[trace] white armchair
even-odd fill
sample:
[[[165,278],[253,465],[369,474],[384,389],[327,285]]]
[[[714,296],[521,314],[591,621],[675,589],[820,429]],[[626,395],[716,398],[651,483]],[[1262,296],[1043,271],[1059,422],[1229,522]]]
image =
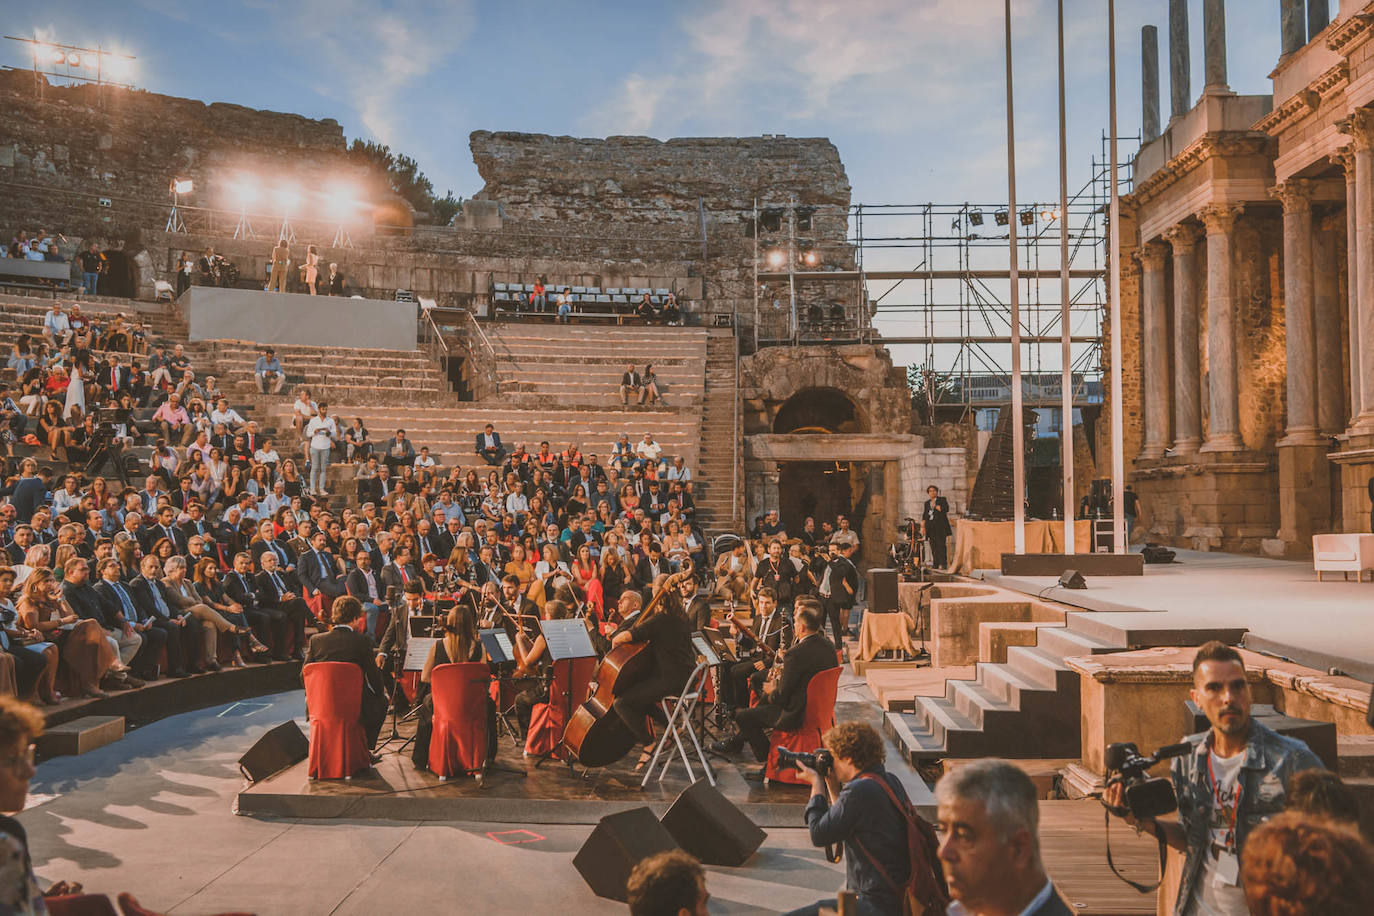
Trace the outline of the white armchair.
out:
[[[1363,572],[1368,569],[1374,574],[1374,534],[1356,534],[1319,534],[1313,536],[1314,567],[1321,582],[1323,572],[1342,572],[1344,578],[1348,579],[1348,572],[1356,571],[1358,581],[1363,581]]]

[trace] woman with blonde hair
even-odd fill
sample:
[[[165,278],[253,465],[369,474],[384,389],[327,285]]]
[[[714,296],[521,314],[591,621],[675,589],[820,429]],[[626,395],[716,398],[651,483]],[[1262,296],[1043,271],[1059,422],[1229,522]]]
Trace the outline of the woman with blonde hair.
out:
[[[62,596],[61,586],[52,570],[43,567],[34,570],[25,582],[22,595],[17,605],[19,620],[24,627],[37,630],[59,646],[59,664],[64,667],[75,688],[76,695],[92,698],[102,698],[107,696],[98,686],[104,676],[119,660],[117,649],[95,619],[80,619]]]
[[[476,615],[470,604],[462,602],[449,609],[443,627],[444,635],[431,646],[420,674],[421,684],[429,685],[435,668],[446,664],[484,661],[484,652],[478,633]],[[427,691],[420,705],[412,760],[417,769],[427,769],[433,718],[433,695]],[[487,759],[495,758],[497,734],[494,703],[487,697]]]
[[[223,632],[236,637],[250,636],[252,631],[246,624],[236,626],[204,603],[191,580],[186,577],[187,567],[186,558],[179,556],[171,556],[162,563],[163,578],[162,583],[166,589],[168,601],[176,611],[186,611],[202,622],[203,646],[203,665],[207,670],[214,671],[220,668],[218,661],[218,635]]]

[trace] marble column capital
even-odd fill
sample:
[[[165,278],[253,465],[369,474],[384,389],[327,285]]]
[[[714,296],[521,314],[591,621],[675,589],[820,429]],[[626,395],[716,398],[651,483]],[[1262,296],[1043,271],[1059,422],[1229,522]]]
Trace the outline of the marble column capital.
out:
[[[1215,204],[1203,208],[1199,214],[1208,235],[1231,233],[1243,210],[1243,205]]]
[[[1176,255],[1186,253],[1194,249],[1204,234],[1200,226],[1188,223],[1180,223],[1165,231],[1162,235],[1163,239],[1170,245]]]
[[[1374,110],[1366,108],[1359,108],[1354,110],[1349,117],[1336,122],[1337,131],[1349,135],[1352,139],[1352,146],[1355,151],[1366,151],[1374,149]]]
[[[1274,186],[1269,189],[1269,196],[1280,201],[1285,214],[1297,214],[1311,211],[1313,187],[1311,181],[1304,179],[1290,179]]]
[[[1155,240],[1147,243],[1138,250],[1137,256],[1143,269],[1147,271],[1158,271],[1163,270],[1170,253],[1169,246],[1161,241]]]
[[[1355,152],[1352,145],[1347,145],[1339,149],[1328,157],[1330,162],[1343,170],[1345,178],[1347,184],[1353,184],[1355,180]]]

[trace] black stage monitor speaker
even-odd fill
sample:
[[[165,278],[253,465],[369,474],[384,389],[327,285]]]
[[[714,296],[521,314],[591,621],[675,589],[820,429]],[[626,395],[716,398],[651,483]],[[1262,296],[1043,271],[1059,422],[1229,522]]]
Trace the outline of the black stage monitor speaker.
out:
[[[1058,581],[1059,586],[1066,589],[1087,589],[1084,577],[1075,569],[1066,569],[1061,575]]]
[[[271,776],[292,765],[305,759],[309,753],[308,739],[294,721],[288,721],[265,733],[238,762],[241,772],[251,782],[256,782]]]
[[[662,824],[681,847],[706,865],[742,866],[761,844],[767,835],[731,802],[705,780],[698,780],[678,796],[661,820]]]
[[[868,572],[868,578],[866,595],[868,611],[878,613],[891,613],[899,610],[898,593],[898,573],[897,569],[871,568]]]
[[[1176,555],[1174,551],[1157,544],[1147,544],[1142,551],[1145,563],[1150,564],[1162,564],[1175,562],[1174,561]]]
[[[573,863],[588,885],[599,896],[624,903],[627,899],[626,885],[633,868],[639,861],[661,852],[678,848],[677,843],[648,807],[641,807],[603,817],[577,853]]]

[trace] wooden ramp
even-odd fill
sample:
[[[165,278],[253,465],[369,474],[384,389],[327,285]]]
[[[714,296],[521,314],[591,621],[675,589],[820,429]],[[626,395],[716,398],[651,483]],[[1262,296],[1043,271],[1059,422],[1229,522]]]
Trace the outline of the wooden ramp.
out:
[[[1156,913],[1156,894],[1139,894],[1112,874],[1106,863],[1102,805],[1095,800],[1040,802],[1040,836],[1043,860],[1052,879],[1075,912],[1103,916],[1130,916]],[[1138,836],[1120,820],[1114,820],[1111,831],[1113,859],[1122,873],[1138,883],[1151,884],[1156,880],[1158,869],[1157,843],[1150,835]]]

